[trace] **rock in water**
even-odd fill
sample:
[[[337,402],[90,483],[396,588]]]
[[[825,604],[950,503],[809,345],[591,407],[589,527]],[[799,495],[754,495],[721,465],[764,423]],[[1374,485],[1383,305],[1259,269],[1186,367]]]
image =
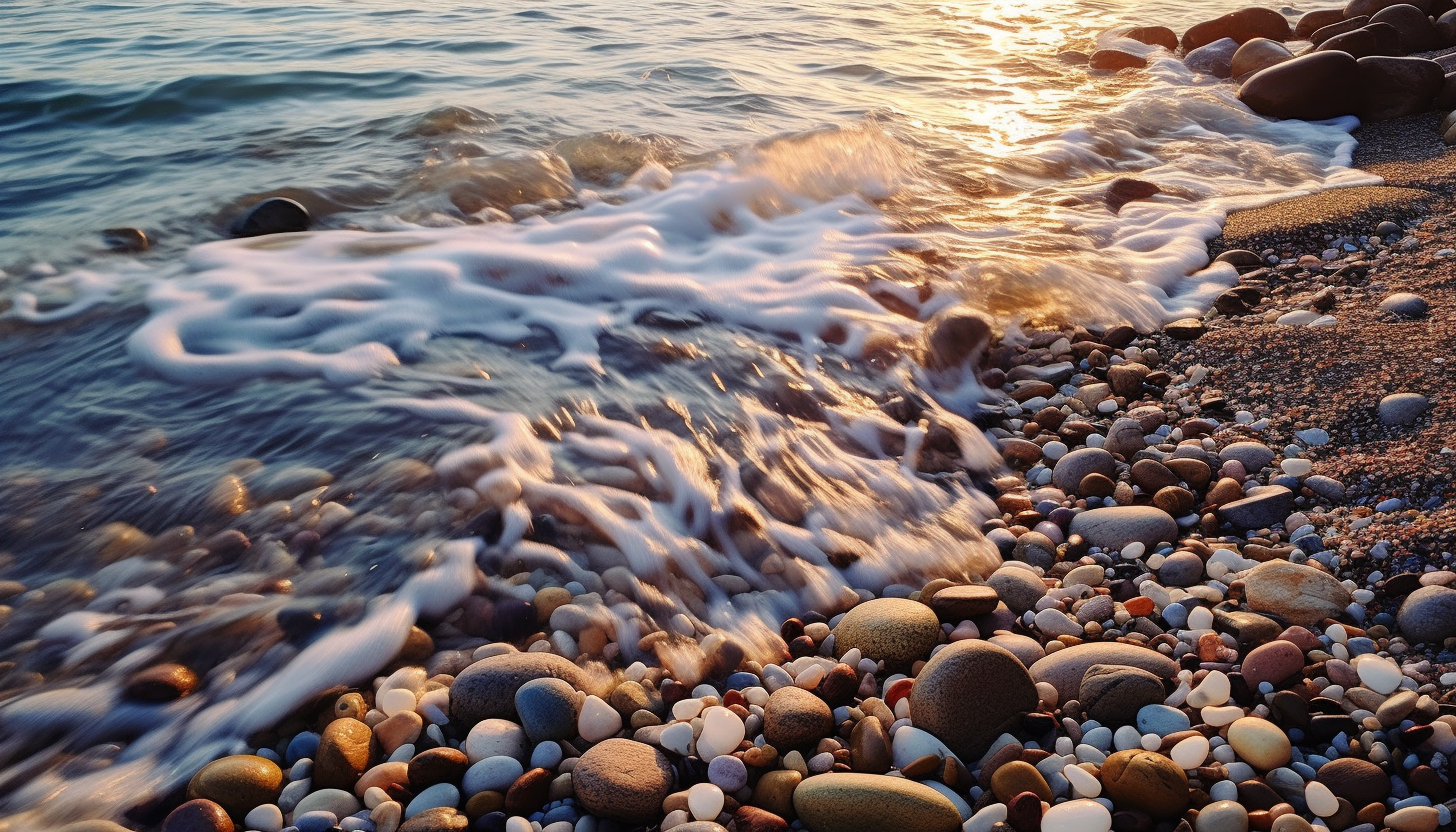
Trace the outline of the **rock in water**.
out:
[[[932,369],[945,369],[958,366],[970,359],[978,358],[989,344],[992,332],[991,325],[983,316],[964,308],[952,308],[935,316],[926,327],[925,364]]]
[[[1148,506],[1115,506],[1082,512],[1073,518],[1070,527],[1071,534],[1080,535],[1091,545],[1110,550],[1120,550],[1128,544],[1134,542],[1141,542],[1150,549],[1160,542],[1176,541],[1178,532],[1177,523],[1168,514],[1157,508]]]
[[[1234,54],[1231,61],[1231,73],[1233,77],[1240,77],[1251,74],[1291,59],[1294,55],[1281,43],[1265,38],[1255,38],[1242,44]]]
[[[1291,32],[1288,22],[1279,12],[1264,8],[1250,7],[1196,25],[1183,34],[1182,43],[1185,53],[1224,38],[1231,38],[1240,44],[1260,37],[1282,42],[1290,38]]]
[[[1161,192],[1161,188],[1153,183],[1128,177],[1117,177],[1110,185],[1104,199],[1110,210],[1116,215],[1129,202],[1147,199]],[[1093,68],[1105,68],[1097,66],[1097,57],[1100,52],[1093,54],[1092,63]],[[1124,365],[1114,365],[1108,372],[1122,367]]]
[[[793,805],[803,824],[812,832],[880,832],[892,829],[908,832],[955,832],[961,828],[960,814],[950,800],[934,789],[912,780],[859,773],[830,773],[805,779],[793,793]]]
[[[1047,682],[1057,689],[1059,700],[1065,702],[1078,697],[1081,682],[1089,668],[1097,664],[1132,667],[1147,671],[1161,679],[1175,677],[1179,668],[1174,661],[1155,650],[1126,643],[1110,642],[1090,642],[1061,649],[1035,662],[1030,669],[1031,678],[1037,682]]]
[[[1175,32],[1164,26],[1144,26],[1131,29],[1124,33],[1124,36],[1142,43],[1161,47],[1173,53],[1178,49],[1179,41]]]
[[[963,640],[948,645],[928,661],[917,678],[910,694],[910,708],[916,726],[933,734],[964,760],[977,760],[998,735],[1015,727],[1026,713],[1036,709],[1039,700],[1032,677],[1019,659],[1005,649],[978,640]]]
[[[1240,46],[1239,42],[1231,38],[1223,38],[1185,53],[1184,64],[1193,70],[1220,78],[1233,77],[1232,61]]]
[[[651,824],[660,818],[662,801],[672,792],[674,781],[673,771],[667,756],[648,745],[631,740],[615,738],[606,740],[592,747],[582,754],[571,774],[572,785],[577,799],[591,814],[623,821],[630,824]]]
[[[1414,643],[1439,644],[1449,637],[1456,636],[1456,590],[1445,586],[1424,586],[1412,592],[1400,606],[1397,618],[1400,629],[1407,639]]]
[[[1320,51],[1303,55],[1260,71],[1243,83],[1238,94],[1239,99],[1257,113],[1270,117],[1321,120],[1348,114],[1354,110],[1354,99],[1350,92],[1358,87],[1360,75],[1359,65],[1354,57],[1341,51]]]
[[[1189,804],[1189,789],[1187,777],[1172,760],[1157,753],[1137,749],[1117,752],[1108,757],[1101,767],[1100,778],[1107,796],[1121,809],[1139,810],[1159,819],[1167,820],[1179,816]]]
[[[1089,60],[1090,69],[1103,71],[1118,71],[1124,69],[1141,69],[1146,67],[1147,61],[1142,57],[1114,49],[1099,49],[1092,54]]]
[[[858,648],[865,657],[886,661],[887,666],[906,669],[915,661],[925,658],[940,639],[941,631],[938,618],[928,605],[902,598],[880,598],[861,603],[847,612],[835,628],[835,651],[841,656],[850,649]]]
[[[150,241],[144,231],[138,228],[126,227],[105,229],[102,233],[103,242],[109,250],[119,253],[138,253],[147,250],[150,246]]]
[[[1401,117],[1429,110],[1437,93],[1441,91],[1444,80],[1444,70],[1437,62],[1423,58],[1370,56],[1360,58],[1357,63],[1360,75],[1359,104],[1355,114],[1365,121],[1378,121]]]
[[[1248,604],[1253,611],[1273,614],[1299,626],[1314,627],[1324,618],[1340,616],[1353,600],[1349,590],[1332,576],[1313,567],[1280,560],[1274,560],[1259,564],[1243,576]]]
[[[255,205],[240,219],[234,224],[232,232],[235,237],[249,237],[280,233],[307,231],[311,220],[309,212],[303,205],[294,200],[282,197],[274,197],[263,200]]]
[[[486,718],[518,720],[514,697],[522,685],[535,678],[558,678],[580,691],[587,681],[585,674],[571,662],[557,655],[545,653],[509,653],[483,659],[471,665],[459,674],[449,689],[451,716],[467,728]]]
[[[1323,27],[1341,22],[1344,18],[1343,10],[1337,9],[1319,9],[1307,13],[1301,17],[1293,30],[1292,37],[1298,40],[1310,40],[1313,33]]]

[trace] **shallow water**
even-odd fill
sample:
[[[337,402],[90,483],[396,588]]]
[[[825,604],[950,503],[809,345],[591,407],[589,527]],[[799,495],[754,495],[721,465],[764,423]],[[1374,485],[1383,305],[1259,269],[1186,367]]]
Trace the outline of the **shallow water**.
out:
[[[0,625],[0,810],[40,827],[83,815],[115,815],[167,792],[198,766],[332,685],[365,681],[391,657],[414,621],[436,623],[471,593],[503,605],[551,582],[604,593],[618,659],[634,660],[638,636],[669,625],[769,650],[779,618],[940,575],[983,575],[998,557],[977,531],[998,457],[973,423],[988,394],[966,366],[931,372],[915,360],[925,321],[958,305],[987,313],[1000,330],[1024,321],[1153,324],[1200,310],[1233,273],[1209,268],[1204,244],[1230,208],[1351,181],[1349,125],[1270,124],[1237,105],[1230,85],[1194,75],[1162,52],[1145,72],[1099,77],[1058,55],[1094,49],[1120,23],[1186,25],[1226,10],[1224,3],[802,3],[751,6],[707,2],[665,7],[595,2],[526,10],[386,3],[10,4],[0,73],[0,373],[0,578],[21,583]],[[167,659],[187,662],[205,678],[201,692],[164,707],[118,703],[120,684],[134,670]],[[310,233],[227,242],[227,225],[264,194],[298,198],[318,219]],[[1111,214],[1100,197],[1116,175],[1154,181],[1165,193]],[[156,241],[142,256],[106,253],[100,231],[133,224]],[[691,679],[703,657],[688,648],[654,657]]]

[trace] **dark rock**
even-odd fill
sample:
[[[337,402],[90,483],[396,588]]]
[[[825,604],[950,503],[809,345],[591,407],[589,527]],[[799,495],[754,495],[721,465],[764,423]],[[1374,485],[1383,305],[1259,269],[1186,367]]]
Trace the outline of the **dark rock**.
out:
[[[1320,29],[1333,24],[1337,24],[1344,19],[1344,13],[1342,9],[1319,9],[1304,14],[1293,29],[1292,36],[1294,40],[1310,40],[1313,33]]]
[[[145,232],[138,228],[124,227],[105,229],[101,232],[104,245],[111,251],[118,253],[139,253],[147,250],[150,246],[150,241]]]
[[[1391,793],[1391,783],[1380,767],[1366,760],[1352,757],[1347,757],[1331,761],[1320,767],[1316,774],[1316,779],[1328,787],[1335,794],[1349,800],[1354,805],[1362,806],[1383,802]]]
[[[1192,70],[1220,78],[1232,78],[1232,61],[1240,46],[1239,42],[1231,38],[1223,38],[1185,53],[1184,64]]]
[[[1124,36],[1142,43],[1159,46],[1171,52],[1175,52],[1179,45],[1178,37],[1174,31],[1164,26],[1146,26],[1142,27],[1136,27],[1124,33]]]
[[[1149,672],[1136,668],[1098,664],[1088,668],[1081,681],[1077,697],[1085,715],[1109,727],[1135,724],[1138,711],[1146,705],[1162,703],[1166,695],[1161,679]]]
[[[417,753],[408,763],[407,774],[411,789],[417,794],[430,786],[442,783],[458,783],[471,764],[465,754],[457,749],[438,747]]]
[[[1360,74],[1359,105],[1356,114],[1364,121],[1376,121],[1402,117],[1430,109],[1444,82],[1444,72],[1435,61],[1422,58],[1373,56],[1360,58],[1357,62]]]
[[[233,832],[234,824],[222,806],[210,800],[202,799],[194,799],[182,804],[168,814],[161,827],[161,832]]]
[[[274,197],[263,200],[255,205],[233,225],[232,234],[236,237],[249,237],[280,233],[307,231],[311,220],[308,210],[301,204],[294,200],[282,197]]]
[[[1330,23],[1313,32],[1308,39],[1316,47],[1333,37],[1360,29],[1370,22],[1370,18],[1366,16],[1360,16]]]
[[[1440,48],[1442,44],[1435,27],[1427,15],[1415,6],[1405,3],[1401,3],[1381,10],[1370,18],[1371,23],[1388,23],[1397,30],[1400,52],[1404,54],[1430,51]]]
[[[1125,177],[1118,177],[1110,185],[1104,199],[1110,210],[1116,215],[1127,202],[1147,199],[1162,192],[1156,184],[1142,180]],[[1092,65],[1095,70],[1109,67],[1098,67],[1097,59],[1104,49],[1093,55]],[[1138,67],[1146,66],[1145,61],[1138,65]]]
[[[1024,714],[1036,709],[1039,698],[1026,666],[1009,651],[985,642],[967,639],[949,644],[926,663],[910,693],[910,706],[917,726],[935,735],[964,760],[978,759],[997,736],[1016,727]],[[975,692],[968,701],[968,691]]]
[[[587,680],[580,669],[562,657],[546,653],[510,653],[483,659],[462,671],[450,688],[450,706],[452,718],[463,726],[472,727],[483,719],[494,718],[518,720],[514,696],[521,686],[532,679],[547,678],[562,679],[580,691]]]
[[[149,702],[163,702],[172,701],[192,693],[196,689],[199,680],[195,672],[183,665],[175,663],[166,663],[149,668],[134,675],[129,679],[123,695],[129,700]]]
[[[1351,90],[1355,89],[1360,77],[1359,65],[1354,57],[1342,51],[1315,51],[1263,70],[1244,82],[1239,91],[1239,99],[1257,113],[1276,118],[1295,118],[1309,120],[1323,120],[1347,114],[1354,109]]]
[[[952,308],[935,316],[926,327],[925,364],[932,369],[944,369],[959,366],[968,360],[979,358],[989,343],[992,331],[990,323],[982,315],[964,308]]]
[[[1114,49],[1098,49],[1090,57],[1088,66],[1095,70],[1115,72],[1124,69],[1141,69],[1146,67],[1147,61],[1142,57]]]
[[[1291,59],[1294,55],[1281,43],[1264,38],[1255,38],[1243,43],[1231,58],[1231,72],[1233,77],[1242,77]]]
[[[1265,8],[1249,7],[1196,25],[1188,30],[1182,38],[1182,48],[1187,52],[1224,38],[1231,38],[1240,44],[1257,37],[1262,37],[1282,42],[1290,38],[1291,32],[1288,22],[1279,12]]]
[[[1263,528],[1283,521],[1289,514],[1293,506],[1294,495],[1292,491],[1281,486],[1259,486],[1249,490],[1244,498],[1220,506],[1218,510],[1221,517],[1237,528],[1246,530]]]

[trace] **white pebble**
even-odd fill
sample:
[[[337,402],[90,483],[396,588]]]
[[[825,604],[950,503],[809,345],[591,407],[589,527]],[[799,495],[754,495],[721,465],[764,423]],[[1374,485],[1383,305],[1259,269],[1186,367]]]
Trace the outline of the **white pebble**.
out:
[[[1201,708],[1208,706],[1218,706],[1227,702],[1231,692],[1231,687],[1228,677],[1223,672],[1215,670],[1210,672],[1188,695],[1186,701],[1188,707]]]
[[[1190,611],[1187,622],[1188,629],[1203,630],[1211,629],[1214,622],[1214,615],[1212,610],[1206,607],[1200,606]]]
[[[1171,758],[1181,769],[1188,770],[1196,768],[1202,765],[1207,757],[1210,749],[1208,740],[1201,736],[1192,736],[1178,742],[1171,750],[1170,754]]]
[[[1305,788],[1305,797],[1309,810],[1317,816],[1323,818],[1333,816],[1339,809],[1339,805],[1335,796],[1327,786],[1317,781],[1310,781]]]
[[[705,761],[710,761],[716,757],[732,753],[739,745],[745,737],[745,724],[736,714],[727,708],[715,705],[704,712],[702,730],[697,742],[698,756]]]
[[[1215,706],[1204,707],[1200,711],[1200,716],[1204,723],[1217,727],[1230,724],[1244,715],[1243,709],[1235,704],[1221,707]]]
[[[1313,464],[1310,460],[1300,458],[1284,459],[1280,464],[1282,471],[1286,474],[1296,477],[1302,477],[1307,475],[1312,472]]]
[[[578,720],[578,734],[589,743],[599,742],[613,736],[622,729],[622,717],[618,712],[602,699],[594,695],[588,695],[582,704]]]
[[[1078,765],[1069,765],[1062,768],[1062,773],[1078,796],[1088,798],[1094,798],[1101,794],[1101,785],[1098,778]]]
[[[682,721],[690,720],[699,715],[703,709],[705,704],[702,699],[690,698],[681,700],[674,704],[672,708],[672,715],[675,720]]]
[[[1382,694],[1390,694],[1399,688],[1403,677],[1399,668],[1392,662],[1378,656],[1368,654],[1360,657],[1355,663],[1355,668],[1362,683],[1370,689]]]
[[[704,821],[715,820],[724,807],[724,794],[719,787],[710,783],[699,783],[692,786],[688,791],[688,806],[695,819]]]
[[[377,707],[388,716],[393,716],[414,711],[417,704],[416,695],[411,690],[400,688],[392,688],[381,693],[376,700]]]

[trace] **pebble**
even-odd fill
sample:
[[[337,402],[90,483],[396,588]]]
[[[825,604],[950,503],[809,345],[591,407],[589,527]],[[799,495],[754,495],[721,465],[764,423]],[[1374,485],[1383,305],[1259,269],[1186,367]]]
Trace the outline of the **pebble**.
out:
[[[1241,717],[1229,725],[1227,732],[1228,741],[1239,758],[1262,770],[1268,770],[1289,764],[1291,757],[1291,743],[1284,731],[1274,724],[1260,717]]]
[[[1109,832],[1113,824],[1113,817],[1109,810],[1098,801],[1089,799],[1075,799],[1048,808],[1041,819],[1041,829],[1063,832]]]
[[[281,792],[283,781],[282,771],[273,761],[250,755],[239,755],[221,758],[201,768],[188,784],[187,799],[206,799],[218,804],[232,817],[243,817],[255,807],[276,802]]]
[[[940,622],[931,608],[916,601],[898,598],[878,598],[859,604],[847,612],[834,629],[835,649],[841,655],[851,649],[858,649],[863,656],[884,661],[892,668],[907,668],[912,662],[925,658],[940,639]]]
[[[671,791],[675,778],[671,765],[665,755],[648,745],[631,740],[612,738],[595,745],[582,754],[572,771],[571,781],[575,795],[585,809],[594,814],[634,824],[654,823],[659,817],[661,804]]]
[[[1414,424],[1425,412],[1429,405],[1428,399],[1423,395],[1411,392],[1389,394],[1380,400],[1377,410],[1381,423],[1388,426],[1406,426]]]
[[[1426,315],[1429,309],[1429,305],[1425,299],[1413,293],[1399,292],[1386,296],[1379,304],[1378,308],[1384,311],[1410,318],[1417,318]]]
[[[855,773],[830,773],[809,778],[803,781],[793,793],[793,807],[799,818],[812,832],[829,832],[836,830],[902,829],[908,832],[956,832],[962,828],[961,814],[949,799],[930,787],[907,779]]]
[[[917,726],[941,739],[964,760],[978,759],[997,736],[1017,725],[1025,713],[1035,710],[1039,700],[1033,680],[1026,666],[1009,651],[986,642],[967,640],[952,643],[935,654],[922,669],[909,695],[909,705]],[[967,709],[965,695],[968,690],[977,690],[977,708]]]
[[[764,709],[764,735],[768,742],[781,749],[797,748],[815,744],[831,732],[834,724],[831,709],[823,700],[802,688],[787,686],[776,691],[771,695]]]
[[[1181,814],[1189,802],[1188,781],[1186,775],[1172,760],[1157,753],[1140,750],[1114,752],[1101,766],[1100,776],[1106,795],[1120,808],[1142,810],[1157,819],[1170,819]]]

